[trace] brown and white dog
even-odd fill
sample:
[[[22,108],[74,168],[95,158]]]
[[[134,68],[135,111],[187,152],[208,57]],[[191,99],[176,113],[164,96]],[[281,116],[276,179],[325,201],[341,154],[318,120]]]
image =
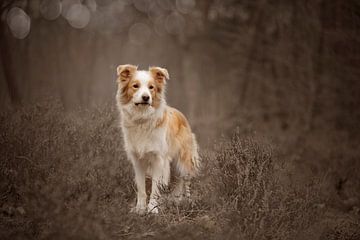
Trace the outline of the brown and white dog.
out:
[[[166,69],[158,67],[150,67],[148,71],[142,70],[137,70],[137,66],[129,65],[121,65],[117,67],[117,77],[118,89],[116,97],[117,105],[121,115],[121,125],[124,141],[124,146],[128,157],[133,165],[135,173],[135,180],[137,188],[137,202],[135,208],[131,210],[140,214],[147,212],[158,213],[158,201],[160,194],[159,189],[160,185],[167,186],[170,178],[170,163],[174,163],[180,178],[173,192],[176,198],[180,198],[184,196],[190,197],[190,179],[197,173],[200,162],[198,152],[198,147],[195,136],[192,132],[188,122],[183,114],[174,108],[167,106],[165,98],[165,88],[169,75]],[[146,175],[152,177],[152,184],[150,198],[147,205],[146,185],[145,182]]]

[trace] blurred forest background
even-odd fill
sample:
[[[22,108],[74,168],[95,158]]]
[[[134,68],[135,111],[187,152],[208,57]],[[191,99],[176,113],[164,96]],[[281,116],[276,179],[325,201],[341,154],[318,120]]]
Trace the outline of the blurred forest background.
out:
[[[360,80],[360,2],[356,0],[312,0],[296,1],[274,0],[22,0],[1,0],[0,44],[0,77],[1,135],[3,189],[7,188],[2,207],[8,216],[11,208],[20,207],[20,214],[25,207],[20,193],[16,193],[18,204],[12,205],[15,180],[32,174],[17,170],[11,173],[15,159],[34,159],[34,149],[39,151],[36,156],[52,171],[45,163],[50,153],[39,149],[46,139],[54,144],[78,144],[81,138],[89,140],[75,158],[87,151],[95,144],[88,135],[99,128],[100,139],[108,145],[105,134],[114,134],[111,141],[120,134],[116,128],[118,115],[114,107],[116,65],[129,63],[144,68],[155,65],[167,68],[170,74],[167,91],[168,104],[181,110],[188,118],[204,150],[216,155],[214,141],[222,136],[226,139],[235,132],[243,136],[250,135],[267,139],[275,150],[277,166],[286,169],[278,180],[298,186],[312,179],[322,179],[324,189],[318,192],[325,200],[315,200],[319,208],[335,209],[351,219],[351,226],[359,226],[360,188],[360,127]],[[124,155],[106,145],[116,157]],[[98,127],[94,130],[91,126],[83,126],[90,123]],[[99,121],[88,122],[87,117]],[[113,144],[120,149],[121,144]]]
[[[261,126],[287,132],[295,131],[294,136],[310,130],[339,130],[356,136],[360,114],[357,110],[360,99],[358,82],[359,70],[359,3],[355,1],[307,1],[300,3],[293,1],[274,1],[158,0],[154,1],[140,0],[99,1],[91,0],[71,0],[27,1],[17,0],[2,2],[1,53],[1,82],[0,102],[2,106],[30,104],[50,96],[60,99],[66,110],[79,106],[89,106],[113,100],[115,89],[114,79],[115,67],[120,64],[131,63],[146,69],[149,65],[158,65],[168,68],[172,78],[168,87],[168,102],[185,112],[195,127],[201,126],[205,133],[214,136],[233,127],[249,117],[252,123]]]
[[[171,76],[168,92],[168,102],[184,111],[196,128],[200,126],[208,134],[218,134],[236,125],[246,116],[268,129],[267,124],[275,124],[274,128],[285,131],[295,130],[295,134],[314,129],[347,131],[356,136],[360,113],[357,109],[360,99],[359,90],[359,3],[355,1],[307,1],[300,3],[293,1],[272,1],[160,0],[153,1],[143,0],[106,0],[102,1],[88,0],[65,0],[33,1],[18,0],[2,2],[1,53],[1,85],[0,102],[2,106],[30,104],[50,96],[60,99],[66,110],[80,106],[85,107],[113,100],[115,89],[115,67],[120,64],[131,63],[145,69],[150,65],[158,65],[168,68]]]

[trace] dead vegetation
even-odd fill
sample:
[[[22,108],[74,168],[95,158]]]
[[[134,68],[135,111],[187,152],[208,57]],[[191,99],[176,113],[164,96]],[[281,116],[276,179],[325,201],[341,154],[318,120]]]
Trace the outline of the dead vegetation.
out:
[[[326,197],[321,188],[323,179],[312,179],[301,185],[290,184],[279,177],[287,174],[288,170],[283,167],[281,156],[266,139],[259,139],[255,134],[242,134],[241,129],[237,129],[231,138],[223,138],[217,141],[212,148],[202,150],[203,165],[201,173],[193,184],[193,201],[176,205],[165,198],[160,214],[156,216],[149,215],[144,217],[130,214],[129,210],[135,196],[131,166],[123,153],[120,132],[118,126],[118,116],[111,105],[86,111],[76,111],[65,114],[60,103],[52,102],[2,113],[1,118],[1,153],[1,216],[0,229],[1,239],[134,239],[146,237],[156,239],[221,239],[225,238],[252,239],[294,239],[305,236],[315,239],[321,236],[351,236],[359,233],[354,226],[359,224],[359,217],[355,213],[350,217],[343,212],[331,216]],[[334,221],[334,217],[341,216],[341,222]],[[337,231],[328,226],[336,226]]]

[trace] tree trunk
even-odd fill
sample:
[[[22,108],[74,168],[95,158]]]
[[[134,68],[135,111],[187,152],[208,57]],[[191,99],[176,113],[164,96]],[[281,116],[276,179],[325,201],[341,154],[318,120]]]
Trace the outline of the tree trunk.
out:
[[[18,85],[17,87],[14,65],[13,60],[11,55],[10,46],[8,43],[8,39],[6,37],[6,29],[7,27],[5,22],[0,22],[0,56],[4,71],[4,75],[8,90],[10,99],[12,104],[15,105],[19,105],[21,104],[21,100]]]
[[[258,49],[261,41],[262,36],[261,31],[262,33],[261,25],[263,21],[263,17],[265,9],[267,2],[268,1],[264,0],[259,3],[259,7],[253,11],[255,11],[252,18],[253,24],[252,43],[249,50],[247,58],[247,62],[244,69],[244,75],[243,79],[244,79],[241,89],[239,102],[244,106],[246,105],[246,97],[249,86],[251,80],[254,61],[254,55],[255,57],[258,53]]]

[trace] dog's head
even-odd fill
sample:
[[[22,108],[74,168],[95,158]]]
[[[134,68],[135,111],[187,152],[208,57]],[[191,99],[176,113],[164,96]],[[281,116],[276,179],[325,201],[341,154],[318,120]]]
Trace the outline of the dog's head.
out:
[[[118,102],[123,105],[132,105],[137,108],[142,109],[150,107],[157,108],[159,107],[164,97],[164,94],[166,82],[169,78],[168,70],[158,67],[150,67],[147,71],[143,70],[138,70],[137,66],[126,64],[128,65],[121,65],[117,67],[117,71],[118,93]]]

